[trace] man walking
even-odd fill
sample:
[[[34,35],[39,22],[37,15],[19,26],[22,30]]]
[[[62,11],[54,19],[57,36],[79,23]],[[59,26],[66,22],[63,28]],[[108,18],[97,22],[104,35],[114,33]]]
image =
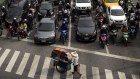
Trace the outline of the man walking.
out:
[[[72,52],[71,51],[72,59],[72,63],[74,67],[74,72],[71,73],[74,74],[76,73],[80,75],[81,77],[82,73],[81,75],[78,71],[79,62],[78,64],[79,58],[79,57],[76,51]]]

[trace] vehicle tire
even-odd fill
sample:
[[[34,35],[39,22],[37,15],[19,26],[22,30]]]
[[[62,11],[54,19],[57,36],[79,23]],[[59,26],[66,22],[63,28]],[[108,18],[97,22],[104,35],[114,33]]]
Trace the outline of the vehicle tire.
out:
[[[18,33],[17,38],[18,36],[18,41],[20,41],[20,35]]]
[[[62,36],[62,42],[64,46],[65,41],[65,37]]]
[[[56,70],[61,73],[65,73],[67,70],[60,66],[59,65],[59,64],[54,65],[56,66]]]
[[[7,39],[9,39],[9,38],[11,35],[12,34],[8,32],[6,36]]]
[[[0,36],[2,36],[2,32],[3,33],[1,29],[0,31]]]

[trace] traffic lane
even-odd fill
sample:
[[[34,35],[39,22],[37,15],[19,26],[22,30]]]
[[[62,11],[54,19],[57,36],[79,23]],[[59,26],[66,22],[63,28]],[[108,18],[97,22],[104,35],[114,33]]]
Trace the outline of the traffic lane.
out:
[[[34,36],[37,29],[36,27],[38,26],[39,22],[36,22],[35,27],[34,25],[33,29],[29,34],[29,35],[28,39],[33,40],[34,40]],[[60,33],[59,28],[56,28],[56,39],[54,40],[56,40],[55,44],[59,45],[63,45],[63,44],[60,40]],[[67,39],[64,45],[64,46],[68,46],[68,41]]]
[[[73,47],[83,49],[94,51],[96,51],[106,53],[106,49],[102,49],[99,44],[99,38],[98,40],[99,35],[98,34],[100,33],[97,33],[97,37],[95,41],[90,42],[86,42],[78,41],[76,39],[76,25],[75,27],[73,23],[71,23],[71,28],[72,26],[71,30],[72,28],[71,33],[71,39],[70,44],[71,42],[71,47]],[[90,15],[93,17],[93,21],[95,24],[95,19],[94,21],[95,16]],[[96,31],[99,32],[99,31],[100,30]]]
[[[133,74],[137,74],[140,75],[137,73],[140,73],[140,62],[135,62],[119,59],[113,58],[115,57],[110,57],[98,55],[93,54],[89,53],[81,52],[77,51],[79,55],[80,59],[79,62],[82,64],[84,64],[90,67],[93,66],[98,67],[102,69],[109,69],[113,71],[117,71],[115,72],[119,71],[124,72],[130,74],[135,73]],[[0,47],[3,49],[9,48],[10,49],[13,51],[18,50],[16,51],[21,51],[22,54],[26,53],[25,52],[29,53],[33,56],[34,55],[40,55],[42,59],[43,58],[52,56],[51,55],[51,51],[56,47],[53,47],[45,45],[36,45],[32,43],[19,41],[15,40],[7,40],[3,38],[4,39],[0,39],[0,43],[1,43]],[[68,50],[70,52],[75,50]]]
[[[119,40],[121,33],[120,36],[119,34],[117,38],[117,42],[115,45],[111,45],[113,44],[108,45],[109,53],[112,54],[123,56],[137,58],[139,59],[140,57],[140,51],[139,53],[140,49],[139,50],[140,46],[140,41],[139,43],[140,38],[140,34],[138,31],[138,35],[137,38],[133,40],[128,40],[131,42],[127,44],[129,45],[128,46],[124,46],[120,41],[120,38]]]

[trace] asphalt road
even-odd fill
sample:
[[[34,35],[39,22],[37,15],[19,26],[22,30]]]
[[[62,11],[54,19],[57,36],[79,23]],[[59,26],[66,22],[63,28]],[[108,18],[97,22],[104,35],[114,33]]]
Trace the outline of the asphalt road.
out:
[[[60,47],[68,49],[69,51],[73,51],[75,50],[79,52],[78,54],[79,54],[80,59],[79,61],[81,65],[80,66],[80,71],[82,75],[81,79],[140,79],[140,78],[134,78],[135,76],[136,75],[140,77],[140,55],[139,53],[140,49],[140,45],[139,38],[140,40],[140,35],[139,33],[137,39],[133,40],[129,43],[127,47],[125,47],[119,43],[119,39],[117,43],[118,44],[113,45],[109,44],[104,50],[99,47],[99,43],[98,38],[96,41],[87,43],[83,42],[79,42],[75,40],[75,28],[72,23],[71,25],[70,23],[71,31],[71,36],[64,46],[62,43],[58,41],[59,36],[58,34],[56,44],[50,45],[38,45],[34,44],[33,39],[34,32],[35,28],[30,34],[30,37],[21,41],[17,41],[17,38],[8,39],[7,40],[5,36],[6,34],[6,30],[4,30],[4,33],[2,37],[0,37],[0,49],[1,47],[0,54],[0,79],[51,79],[68,79],[68,77],[71,79],[80,79],[76,76],[72,76],[71,72],[66,72],[68,73],[62,74],[58,73],[52,66],[53,60],[49,59],[50,57],[51,51],[56,47]],[[10,52],[5,52],[6,50],[10,50]],[[48,63],[45,62],[47,57],[47,59]],[[20,52],[15,52],[15,51],[19,51]],[[93,10],[93,14],[94,16],[94,12]],[[20,62],[24,61],[23,62],[23,63]],[[25,64],[25,69],[24,67]]]

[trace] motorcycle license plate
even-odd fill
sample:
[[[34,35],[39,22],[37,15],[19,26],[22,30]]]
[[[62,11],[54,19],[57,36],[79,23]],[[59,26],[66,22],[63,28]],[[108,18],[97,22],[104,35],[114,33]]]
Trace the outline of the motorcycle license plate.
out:
[[[127,36],[129,35],[124,35],[125,38],[129,37]]]

